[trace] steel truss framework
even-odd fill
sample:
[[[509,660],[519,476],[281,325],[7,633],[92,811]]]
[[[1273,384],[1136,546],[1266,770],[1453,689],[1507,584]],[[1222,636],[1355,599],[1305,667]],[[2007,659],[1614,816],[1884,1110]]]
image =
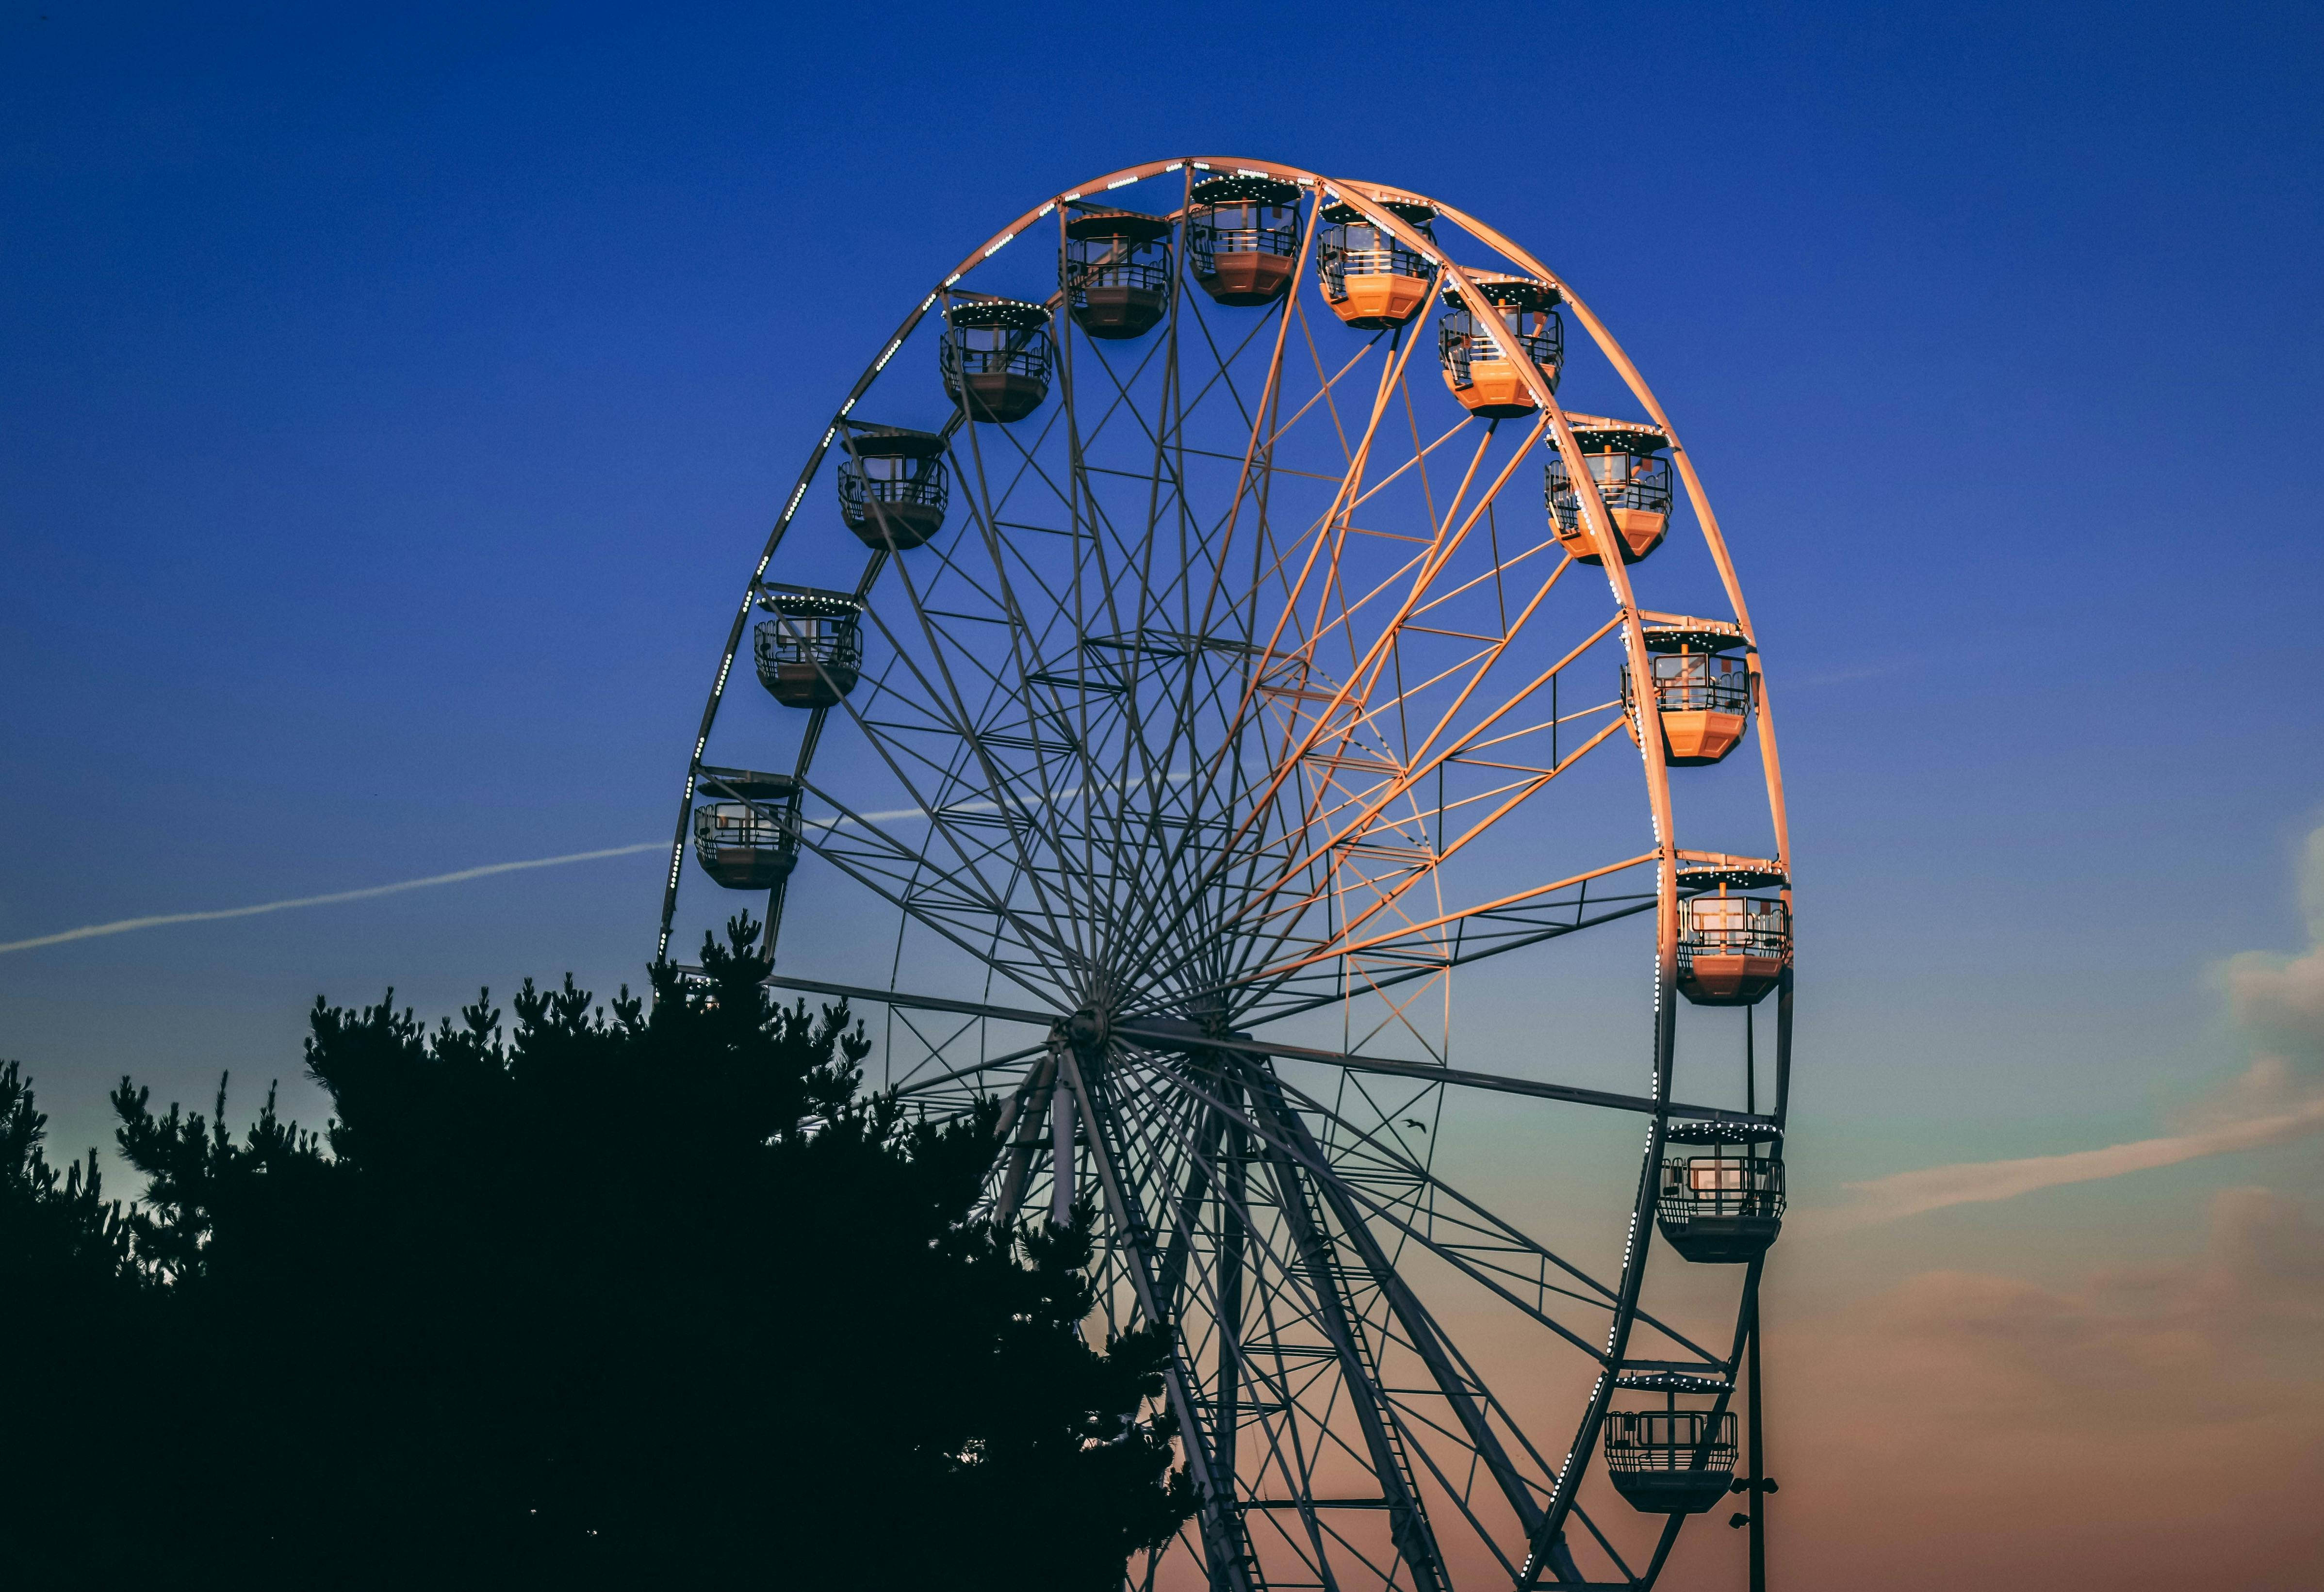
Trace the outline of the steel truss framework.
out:
[[[1723,612],[1748,642],[1759,773],[1746,805],[1788,878],[1782,782],[1754,629],[1695,466],[1631,362],[1562,278],[1482,222],[1439,203],[1436,239],[1381,203],[1412,195],[1263,161],[1211,159],[1134,166],[1043,202],[978,247],[906,317],[816,442],[744,591],[693,748],[661,916],[666,950],[678,910],[688,814],[706,766],[789,767],[807,863],[767,903],[779,985],[883,1010],[889,1080],[934,1112],[1004,1102],[989,1199],[1002,1218],[1094,1206],[1102,1232],[1102,1331],[1160,1321],[1175,1342],[1166,1395],[1202,1505],[1176,1545],[1130,1568],[1140,1586],[1219,1589],[1653,1584],[1685,1517],[1644,1522],[1584,1485],[1618,1376],[1657,1372],[1695,1377],[1724,1410],[1755,1319],[1759,1264],[1734,1269],[1717,1330],[1685,1327],[1642,1303],[1658,1170],[1674,1118],[1784,1119],[1789,1086],[1790,974],[1774,1000],[1772,1088],[1719,1107],[1675,1100],[1680,866],[1725,855],[1681,848],[1655,693],[1623,706],[1617,674],[1650,678],[1641,625],[1681,617],[1642,608],[1597,490],[1580,494],[1596,569],[1574,561],[1543,513],[1541,470],[1554,450],[1574,482],[1591,479],[1548,373],[1522,363],[1536,412],[1487,422],[1447,401],[1434,368],[1435,294],[1485,303],[1456,247],[1550,288],[1668,445]],[[1163,322],[1130,342],[1087,337],[1050,292],[1053,391],[1018,423],[943,426],[951,511],[933,542],[871,550],[855,582],[864,641],[861,681],[829,709],[717,716],[746,630],[790,534],[841,536],[813,485],[890,411],[867,400],[935,386],[943,313],[1062,231],[1075,204],[1130,202],[1176,223]],[[1486,961],[1528,980],[1587,937],[1621,934],[1653,960],[1641,1094],[1453,1067],[1452,990],[1460,970]],[[1635,1180],[1589,1215],[1611,1264],[1584,1264],[1532,1232],[1580,1215],[1509,1219],[1452,1181],[1448,1090],[1645,1126]],[[1305,217],[1291,293],[1263,308],[1222,308],[1182,274],[1192,183],[1236,171],[1296,184]],[[1355,333],[1325,313],[1313,285],[1317,210],[1344,204],[1434,266],[1431,302],[1402,329]],[[799,978],[787,949],[844,907],[888,922],[887,981]],[[1733,1096],[1726,1044],[1689,1076]]]

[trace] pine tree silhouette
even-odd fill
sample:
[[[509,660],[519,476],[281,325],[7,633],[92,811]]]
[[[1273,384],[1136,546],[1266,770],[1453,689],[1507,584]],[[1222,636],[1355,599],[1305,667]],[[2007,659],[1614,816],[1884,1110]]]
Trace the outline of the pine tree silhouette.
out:
[[[657,963],[647,1000],[524,985],[507,1028],[487,993],[431,1032],[392,998],[353,1011],[316,1002],[305,1058],[335,1113],[320,1135],[281,1121],[273,1095],[238,1140],[226,1130],[224,1083],[211,1115],[155,1109],[126,1079],[114,1096],[121,1151],[148,1182],[133,1210],[100,1202],[94,1160],[60,1182],[38,1156],[39,1120],[13,1066],[0,1085],[0,1295],[77,1301],[33,1341],[12,1321],[5,1347],[21,1386],[26,1351],[47,1355],[72,1386],[32,1401],[1,1435],[0,1524],[26,1565],[85,1579],[94,1565],[130,1585],[648,1587],[687,1582],[1100,1591],[1119,1586],[1127,1555],[1168,1539],[1192,1511],[1167,1423],[1148,1419],[1166,1350],[1150,1332],[1091,1345],[1090,1226],[1010,1232],[972,1217],[992,1149],[993,1115],[934,1127],[861,1084],[868,1042],[843,1008],[775,1006],[748,917],[705,944],[699,980]],[[108,1428],[69,1456],[88,1468],[68,1484],[34,1478],[45,1431],[75,1408]]]

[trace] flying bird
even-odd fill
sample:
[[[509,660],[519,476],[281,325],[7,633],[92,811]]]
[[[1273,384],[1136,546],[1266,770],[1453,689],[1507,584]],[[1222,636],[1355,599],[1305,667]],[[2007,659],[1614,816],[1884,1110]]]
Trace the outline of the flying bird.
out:
[[[1413,1128],[1424,1133],[1428,1131],[1426,1125],[1416,1118],[1407,1118],[1404,1119],[1404,1126]]]

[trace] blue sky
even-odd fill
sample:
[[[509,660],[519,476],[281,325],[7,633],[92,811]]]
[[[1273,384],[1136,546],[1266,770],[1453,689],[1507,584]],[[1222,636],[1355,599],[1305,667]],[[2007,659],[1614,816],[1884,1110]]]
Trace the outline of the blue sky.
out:
[[[1803,910],[1803,1114],[1821,1136],[1810,1192],[1913,1166],[2070,1152],[2155,1134],[2249,1060],[2214,969],[2235,952],[2303,948],[2294,859],[2324,807],[2312,644],[2324,584],[2311,459],[2319,419],[2318,14],[2296,5],[1783,5],[1026,8],[76,7],[0,11],[0,538],[2,941],[131,916],[230,906],[662,837],[733,594],[815,430],[898,317],[972,243],[1041,196],[1130,161],[1198,152],[1259,155],[1443,196],[1531,245],[1591,297],[1677,416],[1727,522],[1777,690]],[[659,860],[649,853],[246,920],[155,930],[0,955],[0,1051],[27,1063],[64,1151],[106,1137],[102,1092],[124,1071],[185,1100],[293,1074],[306,1003],[397,993],[430,1013],[529,973],[632,982],[650,949]],[[1849,1265],[1800,1285],[1823,1298],[1954,1265],[2013,1275],[2200,1245],[2209,1193],[2241,1182],[2321,1194],[2311,1141],[1914,1219],[1912,1244],[1834,1239]]]

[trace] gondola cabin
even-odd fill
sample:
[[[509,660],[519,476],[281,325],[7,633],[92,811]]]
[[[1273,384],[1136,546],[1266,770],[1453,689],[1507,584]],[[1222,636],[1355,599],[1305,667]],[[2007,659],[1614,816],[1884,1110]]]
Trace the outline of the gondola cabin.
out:
[[[1136,338],[1160,323],[1167,310],[1171,283],[1171,260],[1168,242],[1173,224],[1167,218],[1132,211],[1069,206],[1064,224],[1065,241],[1061,282],[1074,321],[1092,337],[1111,340]]]
[[[1236,174],[1208,178],[1192,186],[1187,220],[1186,246],[1189,269],[1198,285],[1217,303],[1231,307],[1259,307],[1281,299],[1291,284],[1301,244],[1300,191],[1296,184],[1269,177]]]
[[[1762,1122],[1674,1119],[1665,1140],[1678,1152],[1665,1157],[1657,1200],[1657,1226],[1666,1240],[1688,1261],[1702,1264],[1744,1264],[1765,1253],[1779,1235],[1786,1201],[1779,1129]]]
[[[756,626],[753,638],[756,669],[761,683],[778,703],[788,707],[811,710],[834,706],[856,685],[862,665],[861,603],[853,594],[798,588],[767,588],[758,600],[761,609],[773,616]]]
[[[691,817],[697,863],[713,880],[730,889],[770,890],[785,880],[798,862],[799,832],[796,782],[788,776],[706,767],[701,768]]]
[[[1681,625],[1646,625],[1643,634],[1663,729],[1666,763],[1680,768],[1708,766],[1720,761],[1741,742],[1748,720],[1752,694],[1748,658],[1738,655],[1748,644],[1737,627],[1720,621],[1692,621]],[[1633,742],[1639,741],[1639,722],[1630,667],[1626,661],[1621,671],[1622,704]]]
[[[1712,866],[1681,866],[1676,988],[1690,1002],[1706,1006],[1752,1006],[1778,986],[1793,955],[1793,927],[1789,906],[1780,896],[1745,896],[1734,890],[1782,890],[1786,883],[1781,871],[1762,863],[1732,863]]]
[[[1040,407],[1048,394],[1051,374],[1051,345],[1048,332],[1049,312],[1044,305],[999,299],[956,299],[945,308],[945,334],[940,347],[940,368],[945,392],[971,420],[1006,423],[1023,419]]]
[[[1349,326],[1367,331],[1403,327],[1422,310],[1432,291],[1437,270],[1435,263],[1372,222],[1353,207],[1343,203],[1325,207],[1317,237],[1317,264],[1324,295],[1334,313]],[[1433,243],[1434,207],[1415,199],[1381,199],[1379,204]]]
[[[843,520],[864,545],[881,551],[918,548],[936,535],[944,523],[948,491],[944,458],[945,445],[942,436],[899,428],[866,425],[847,428],[844,432],[845,452],[839,465],[837,482]]]
[[[1554,392],[1562,368],[1562,322],[1554,308],[1559,299],[1555,289],[1525,279],[1471,272],[1471,278],[1488,304],[1473,308],[1449,287],[1443,297],[1448,310],[1440,320],[1440,360],[1447,385],[1462,406],[1485,419],[1514,419],[1533,413],[1537,405],[1517,363],[1527,361],[1539,370]]]
[[[1637,563],[1654,550],[1667,532],[1673,498],[1671,464],[1658,455],[1669,441],[1657,427],[1581,415],[1568,416],[1590,482],[1608,511],[1624,564]],[[1545,494],[1551,522],[1560,540],[1579,562],[1596,565],[1602,560],[1582,505],[1581,490],[1554,437],[1549,438],[1552,454],[1546,467]]]
[[[1716,1505],[1731,1489],[1738,1456],[1735,1413],[1677,1408],[1674,1394],[1663,1409],[1609,1411],[1601,1437],[1608,1477],[1625,1501],[1641,1513],[1668,1514],[1700,1514]],[[1637,1380],[1625,1377],[1624,1385],[1638,1385]]]

